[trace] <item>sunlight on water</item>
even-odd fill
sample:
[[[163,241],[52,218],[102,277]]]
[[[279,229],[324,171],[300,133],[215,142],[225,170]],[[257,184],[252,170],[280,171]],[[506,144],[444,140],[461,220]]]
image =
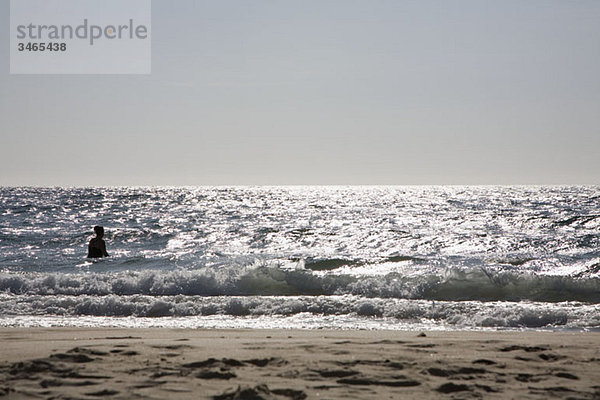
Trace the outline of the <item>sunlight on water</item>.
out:
[[[202,305],[206,296],[251,296],[259,304],[270,304],[270,296],[342,296],[392,304],[397,301],[453,302],[452,312],[427,316],[428,325],[487,327],[552,326],[591,328],[600,326],[600,233],[600,188],[595,186],[549,187],[463,187],[459,186],[415,187],[221,187],[171,188],[0,188],[0,290],[5,322],[29,315],[102,316],[145,316],[147,309],[123,306],[131,302],[126,296],[165,297],[166,311],[150,317],[161,318],[181,316],[178,296]],[[371,315],[341,301],[323,308],[311,306],[313,297],[305,297],[298,308],[287,312],[326,316],[332,309],[357,323],[379,326],[373,321],[383,315],[400,325],[422,323],[403,314],[385,311]],[[85,259],[93,225],[104,225],[110,258],[91,262]],[[489,319],[466,317],[458,311],[469,301],[480,302],[494,309]],[[545,307],[528,307],[531,317],[514,320],[497,317],[498,312],[517,313],[524,301],[545,303]],[[261,316],[289,315],[278,309],[257,313]],[[207,316],[208,308],[192,308],[191,316]],[[217,307],[217,314],[231,317],[235,312],[226,307]],[[578,314],[583,308],[568,302],[580,302],[588,307],[585,318]],[[60,305],[54,304],[55,296],[66,296]],[[500,307],[497,302],[508,302],[509,308]],[[97,308],[85,307],[92,302]]]

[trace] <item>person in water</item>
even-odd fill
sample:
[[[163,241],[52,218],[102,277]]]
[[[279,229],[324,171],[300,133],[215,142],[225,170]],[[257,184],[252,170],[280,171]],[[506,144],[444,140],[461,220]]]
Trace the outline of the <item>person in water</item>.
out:
[[[95,226],[94,230],[96,234],[96,237],[91,239],[88,246],[88,258],[97,258],[108,257],[109,255],[106,250],[106,245],[103,239],[104,233],[104,228],[101,226]]]

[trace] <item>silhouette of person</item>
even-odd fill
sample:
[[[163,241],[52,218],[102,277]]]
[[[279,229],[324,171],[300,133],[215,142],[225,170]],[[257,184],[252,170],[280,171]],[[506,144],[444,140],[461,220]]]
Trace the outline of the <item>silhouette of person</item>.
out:
[[[96,237],[91,239],[88,246],[88,253],[87,258],[97,258],[108,257],[109,255],[106,250],[106,245],[103,239],[104,233],[104,228],[101,226],[95,226],[94,230],[96,234]]]

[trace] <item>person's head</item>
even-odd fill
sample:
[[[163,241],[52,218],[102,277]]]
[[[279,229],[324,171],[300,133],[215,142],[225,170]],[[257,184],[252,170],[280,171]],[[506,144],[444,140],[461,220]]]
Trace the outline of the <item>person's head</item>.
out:
[[[102,238],[104,235],[104,228],[101,226],[95,226],[94,228],[94,232],[95,232],[98,238]]]

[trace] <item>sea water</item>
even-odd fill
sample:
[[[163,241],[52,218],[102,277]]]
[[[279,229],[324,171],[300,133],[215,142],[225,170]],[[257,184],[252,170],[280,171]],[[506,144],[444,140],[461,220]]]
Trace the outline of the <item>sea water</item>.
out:
[[[214,187],[0,188],[0,326],[91,326],[213,328],[466,329],[551,329],[600,330],[600,187],[596,186],[389,186],[341,187]],[[85,259],[95,224],[104,226],[109,259]]]

